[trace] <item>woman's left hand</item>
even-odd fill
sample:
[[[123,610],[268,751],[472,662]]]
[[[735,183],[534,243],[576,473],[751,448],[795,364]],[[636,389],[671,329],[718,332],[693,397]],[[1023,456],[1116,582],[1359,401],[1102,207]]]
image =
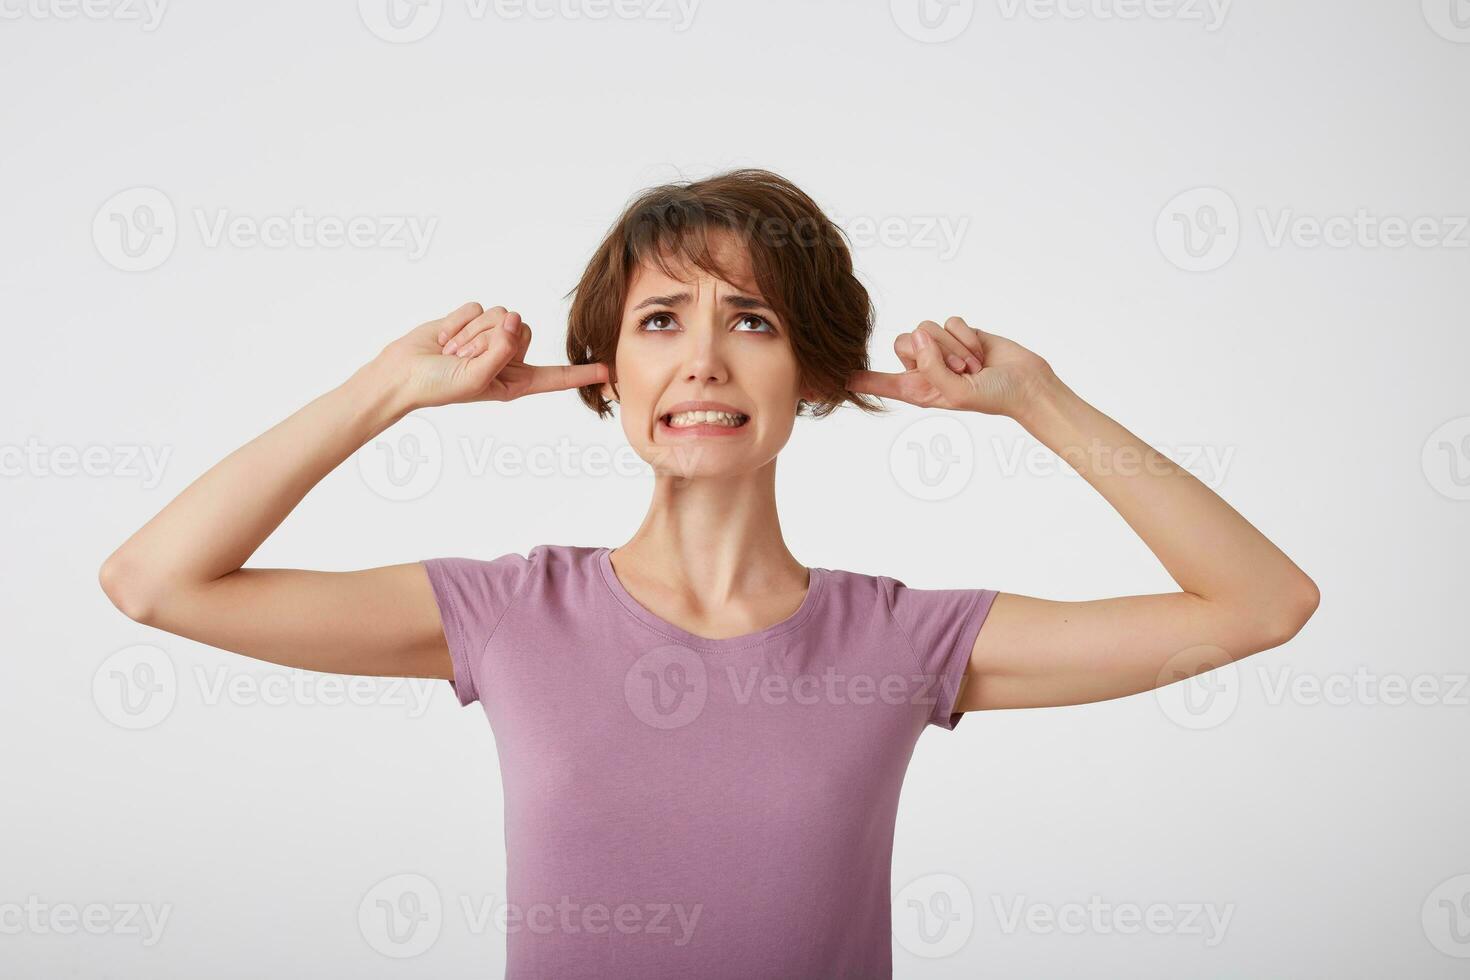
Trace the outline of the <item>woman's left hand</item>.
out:
[[[902,373],[858,371],[849,378],[849,390],[903,401],[923,407],[935,407],[1017,417],[1054,376],[1048,363],[1042,357],[1004,337],[972,328],[960,317],[950,317],[942,326],[932,321],[922,321],[915,330],[898,335],[893,348],[906,369]]]

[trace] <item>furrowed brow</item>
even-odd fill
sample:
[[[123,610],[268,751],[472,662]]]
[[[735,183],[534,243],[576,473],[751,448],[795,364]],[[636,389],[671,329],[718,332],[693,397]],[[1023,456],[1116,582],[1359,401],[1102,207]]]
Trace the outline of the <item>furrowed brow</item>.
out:
[[[771,312],[771,307],[762,300],[756,297],[741,295],[727,295],[724,299],[725,305],[742,310],[764,310]]]
[[[675,293],[677,294],[652,296],[648,297],[634,307],[634,311],[652,306],[674,306],[690,302],[691,296],[688,292]]]
[[[687,292],[674,293],[676,294],[649,296],[633,307],[633,311],[655,306],[674,306],[690,303],[692,296]],[[725,295],[722,301],[725,306],[740,310],[761,310],[773,312],[769,304],[757,297],[738,294]]]

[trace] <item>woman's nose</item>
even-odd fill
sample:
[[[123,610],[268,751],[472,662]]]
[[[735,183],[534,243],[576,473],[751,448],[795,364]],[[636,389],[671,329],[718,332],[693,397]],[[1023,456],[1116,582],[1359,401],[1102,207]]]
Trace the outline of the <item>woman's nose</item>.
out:
[[[713,311],[701,311],[696,327],[687,334],[690,341],[686,371],[686,380],[698,382],[720,382],[726,379],[728,372],[724,347],[724,339]]]

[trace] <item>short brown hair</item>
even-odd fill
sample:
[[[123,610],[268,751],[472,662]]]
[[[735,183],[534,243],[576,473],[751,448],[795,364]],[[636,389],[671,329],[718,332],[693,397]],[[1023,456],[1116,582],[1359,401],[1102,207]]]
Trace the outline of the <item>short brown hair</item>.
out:
[[[783,177],[761,169],[739,169],[700,180],[665,184],[642,192],[627,206],[593,256],[573,292],[566,348],[569,364],[605,363],[612,371],[629,284],[640,263],[649,260],[671,276],[668,258],[680,259],[720,279],[731,279],[713,260],[706,231],[729,231],[748,251],[758,288],[786,328],[799,367],[802,386],[818,393],[814,401],[803,400],[797,413],[823,418],[846,401],[868,411],[883,411],[883,406],[869,395],[849,391],[846,386],[853,371],[868,369],[868,347],[874,319],[870,296],[854,275],[846,237],[809,196]],[[579,397],[601,417],[612,413],[598,383],[578,388]]]

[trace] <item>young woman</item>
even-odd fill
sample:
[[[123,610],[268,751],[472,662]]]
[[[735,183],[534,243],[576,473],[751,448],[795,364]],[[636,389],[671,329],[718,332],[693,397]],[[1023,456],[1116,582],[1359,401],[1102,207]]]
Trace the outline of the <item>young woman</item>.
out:
[[[470,303],[408,332],[350,378],[208,470],[105,561],[100,580],[110,599],[133,620],[249,657],[321,672],[445,678],[463,703],[482,702],[501,758],[508,865],[508,976],[581,977],[890,977],[890,861],[897,797],[914,744],[926,725],[952,729],[966,711],[1079,704],[1135,694],[1287,641],[1315,610],[1319,594],[1302,570],[1217,495],[1069,389],[1039,355],[957,318],[923,322],[895,342],[902,373],[868,371],[872,312],[841,235],[806,194],[773,173],[740,171],[649,191],[631,204],[596,252],[574,294],[564,366],[528,365],[531,329],[513,310]],[[1136,531],[1180,586],[1174,593],[1067,603],[976,588],[914,589],[893,578],[802,564],[784,545],[775,502],[775,463],[800,413],[821,417],[845,402],[876,411],[875,395],[921,406],[1008,416],[1076,468]],[[448,558],[341,573],[242,567],[259,545],[324,475],[409,411],[463,401],[513,399],[572,388],[601,416],[616,402],[626,438],[655,471],[653,498],[639,531],[617,548],[549,544],[488,559]]]

